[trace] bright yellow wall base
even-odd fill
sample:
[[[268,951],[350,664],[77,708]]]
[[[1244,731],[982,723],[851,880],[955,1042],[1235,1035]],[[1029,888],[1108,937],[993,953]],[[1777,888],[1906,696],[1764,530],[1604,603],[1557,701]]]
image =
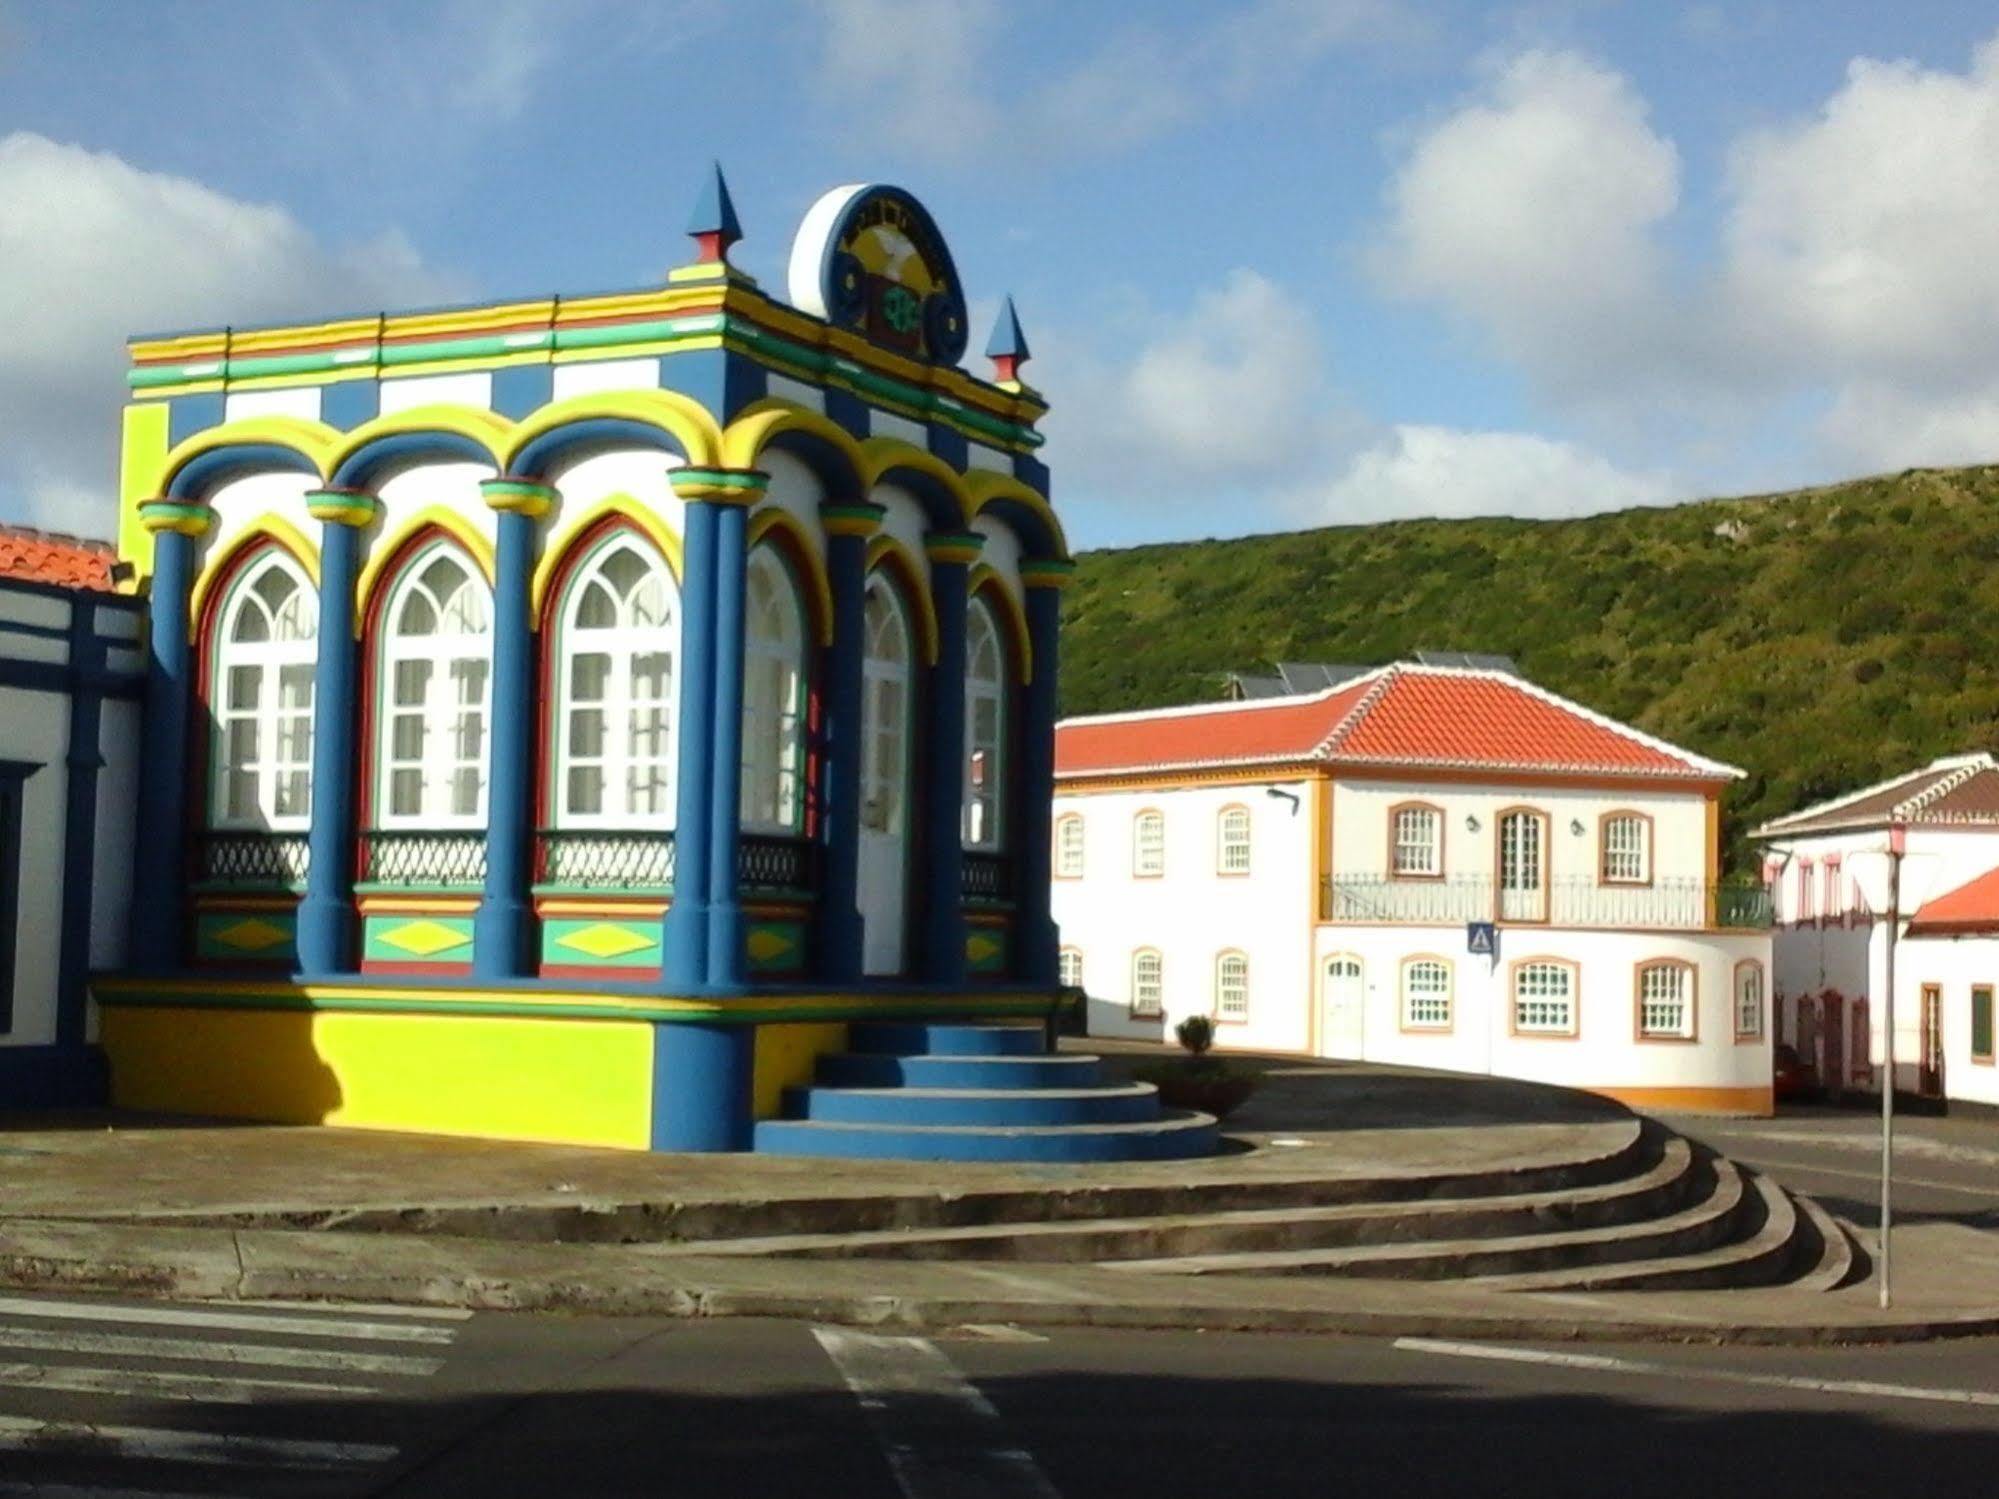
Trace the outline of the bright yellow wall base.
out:
[[[811,1082],[817,1056],[846,1048],[849,1027],[841,1021],[762,1024],[757,1029],[754,1063],[753,1115],[760,1120],[779,1116],[784,1088]]]
[[[650,1147],[653,1029],[645,1023],[162,1008],[105,1008],[101,1039],[110,1062],[113,1103],[121,1107],[255,1119],[639,1149]]]
[[[1774,1113],[1774,1091],[1770,1085],[1738,1087],[1602,1087],[1588,1090],[1614,1099],[1635,1109],[1671,1112],[1707,1113],[1770,1118]]]

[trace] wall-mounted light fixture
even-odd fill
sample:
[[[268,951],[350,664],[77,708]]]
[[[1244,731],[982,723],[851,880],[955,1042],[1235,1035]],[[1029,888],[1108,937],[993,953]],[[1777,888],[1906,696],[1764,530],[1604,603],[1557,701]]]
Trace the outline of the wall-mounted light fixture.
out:
[[[1294,793],[1275,786],[1265,787],[1265,793],[1268,797],[1286,800],[1290,803],[1290,813],[1294,816],[1298,813],[1300,806],[1300,798]]]
[[[1480,831],[1481,825],[1476,815],[1468,815],[1465,824],[1467,831],[1475,834]]]
[[[1583,822],[1579,819],[1572,819],[1570,827],[1572,835],[1578,837],[1583,836],[1586,830]]]

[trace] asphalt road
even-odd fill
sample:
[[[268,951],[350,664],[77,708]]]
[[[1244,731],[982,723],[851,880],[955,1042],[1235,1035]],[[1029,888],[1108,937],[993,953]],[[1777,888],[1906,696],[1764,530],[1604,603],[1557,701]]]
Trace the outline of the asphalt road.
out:
[[[1561,1349],[1259,1336],[974,1330],[917,1338],[779,1323],[198,1305],[0,1296],[0,1495],[103,1499],[161,1495],[810,1496],[816,1499],[1015,1499],[1244,1494],[1279,1499],[1350,1492],[1408,1495],[1756,1495],[1823,1487],[1939,1496],[1990,1494],[1999,1465],[1999,1341],[1863,1350]]]

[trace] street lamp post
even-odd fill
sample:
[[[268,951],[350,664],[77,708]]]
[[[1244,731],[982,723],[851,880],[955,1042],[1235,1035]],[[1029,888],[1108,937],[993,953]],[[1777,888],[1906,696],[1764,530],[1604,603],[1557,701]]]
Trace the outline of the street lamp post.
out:
[[[1883,1014],[1884,1056],[1881,1089],[1881,1135],[1879,1269],[1879,1306],[1886,1311],[1891,1305],[1891,1274],[1890,1241],[1892,1198],[1893,1111],[1895,1084],[1895,1038],[1896,952],[1899,935],[1902,863],[1906,852],[1906,827],[1898,821],[1889,828],[1889,922],[1886,941],[1885,990]]]

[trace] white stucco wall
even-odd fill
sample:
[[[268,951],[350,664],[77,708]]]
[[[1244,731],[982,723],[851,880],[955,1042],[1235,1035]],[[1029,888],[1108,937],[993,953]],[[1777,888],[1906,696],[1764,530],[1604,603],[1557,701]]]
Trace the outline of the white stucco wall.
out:
[[[928,529],[926,513],[919,501],[904,487],[892,483],[875,486],[868,498],[886,509],[881,525],[882,532],[896,540],[907,552],[919,575],[927,586],[930,578],[930,566],[925,550],[925,534]]]
[[[216,518],[201,543],[201,568],[230,549],[241,536],[268,514],[281,518],[316,547],[321,526],[308,515],[303,497],[318,484],[309,476],[285,472],[263,472],[243,475],[214,487],[205,497]]]
[[[623,493],[656,516],[675,537],[684,537],[684,504],[672,491],[669,472],[681,462],[676,456],[651,449],[623,448],[597,451],[555,468],[547,478],[559,494],[552,512],[543,525],[542,556],[556,556],[567,547],[579,529],[589,524],[607,498]]]
[[[479,491],[479,482],[494,475],[491,465],[472,462],[418,463],[395,472],[380,483],[376,492],[381,504],[381,515],[362,533],[363,566],[383,549],[398,546],[417,517],[433,507],[455,513],[491,545],[497,534],[496,515]]]
[[[1999,1107],[1999,1063],[1972,1061],[1970,991],[1973,984],[1999,987],[1999,938],[1982,936],[1959,938],[1919,938],[1902,942],[1897,955],[1896,1050],[1899,1087],[1915,1089],[1922,1052],[1922,988],[1933,983],[1940,989],[1944,1097],[1951,1099]],[[1873,1018],[1877,1049],[1882,1019]]]

